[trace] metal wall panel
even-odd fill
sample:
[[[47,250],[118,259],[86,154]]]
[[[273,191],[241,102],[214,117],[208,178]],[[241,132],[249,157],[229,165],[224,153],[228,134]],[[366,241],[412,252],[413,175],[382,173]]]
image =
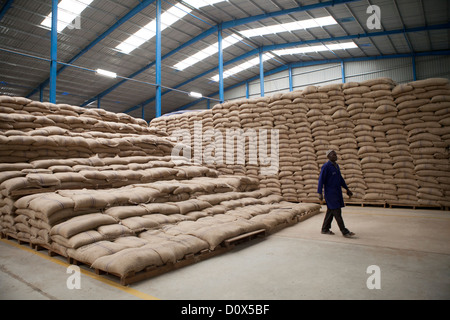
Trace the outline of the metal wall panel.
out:
[[[404,83],[414,81],[413,68],[413,58],[394,58],[392,59],[374,60],[350,62],[344,62],[345,82],[358,82],[370,79],[385,77],[391,78],[398,83]],[[342,75],[341,64],[334,63],[304,67],[293,68],[292,72],[293,84],[293,90],[300,90],[309,85],[323,86],[323,85],[342,82]],[[427,56],[427,57],[416,57],[416,75],[418,80],[433,77],[439,77],[450,78],[450,56]],[[289,91],[289,82],[288,71],[284,71],[265,77],[265,96],[270,95],[276,92],[285,92]],[[225,92],[225,99],[229,100],[246,97],[246,85],[241,86]],[[260,84],[258,79],[249,83],[249,94],[250,98],[260,97]]]
[[[265,76],[264,83],[264,87],[265,95],[270,95],[277,92],[289,92],[289,74],[288,70],[271,75],[267,76]],[[258,83],[259,85],[259,80]]]
[[[345,63],[346,82],[358,82],[371,79],[386,77],[390,78],[399,83],[403,83],[413,81],[412,62],[412,58],[399,58],[395,59],[375,60],[352,62]]]
[[[260,82],[259,80],[256,80],[249,82],[249,94],[250,98],[255,98],[260,97]]]
[[[204,99],[202,101],[190,107],[185,109],[186,110],[206,110],[208,106],[207,104],[207,100],[205,99]],[[210,103],[210,107],[211,109],[214,105],[218,103],[219,102],[211,100]]]
[[[224,95],[224,99],[227,100],[232,100],[238,98],[245,98],[246,96],[246,85],[243,85],[233,89],[225,91]]]
[[[320,86],[332,83],[340,83],[342,78],[341,75],[341,64],[326,64],[314,66],[302,67],[298,68],[294,68],[292,72],[293,76],[293,89],[298,90],[302,89],[310,85]]]
[[[442,78],[446,78],[450,79],[450,56],[430,56],[426,57],[416,57],[416,72],[418,80],[423,79],[435,77]]]

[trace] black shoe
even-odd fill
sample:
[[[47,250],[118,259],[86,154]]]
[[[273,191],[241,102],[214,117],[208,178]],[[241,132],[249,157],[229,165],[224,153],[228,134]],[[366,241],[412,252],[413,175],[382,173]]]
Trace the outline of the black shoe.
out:
[[[323,231],[320,233],[324,234],[335,235],[333,234],[335,233],[330,230],[326,231]]]
[[[345,237],[349,238],[355,235],[356,234],[352,232],[348,232],[348,233],[342,235]]]

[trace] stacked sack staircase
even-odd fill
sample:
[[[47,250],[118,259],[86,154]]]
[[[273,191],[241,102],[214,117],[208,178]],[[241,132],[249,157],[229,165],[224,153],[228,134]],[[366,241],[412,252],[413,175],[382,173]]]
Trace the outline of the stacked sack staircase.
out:
[[[174,144],[165,132],[148,126],[145,121],[99,109],[88,109],[62,104],[42,103],[19,97],[0,96],[0,219],[1,235],[65,257],[72,263],[85,264],[97,272],[111,274],[120,278],[122,284],[127,284],[201,260],[233,248],[235,244],[273,232],[318,213],[321,207],[317,204],[292,203],[267,188],[262,189],[256,177],[223,173],[209,166],[187,162],[171,155]]]

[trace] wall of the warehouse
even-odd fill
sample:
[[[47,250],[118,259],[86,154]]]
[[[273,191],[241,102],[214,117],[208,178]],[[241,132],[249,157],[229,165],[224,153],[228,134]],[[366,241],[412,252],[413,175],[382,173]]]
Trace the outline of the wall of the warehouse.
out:
[[[393,59],[372,60],[344,63],[345,82],[358,82],[369,79],[384,77],[388,77],[399,83],[404,83],[414,81],[413,68],[413,62],[412,58],[397,58]],[[325,64],[313,66],[294,68],[292,70],[292,78],[293,90],[300,90],[309,85],[323,86],[323,85],[342,82],[342,71],[340,63]],[[426,56],[424,57],[416,57],[415,61],[416,65],[416,80],[435,77],[450,78],[450,56]],[[289,92],[289,73],[288,70],[264,77],[264,89],[265,97],[277,92]],[[225,91],[225,100],[230,100],[246,98],[247,86],[245,83],[244,85]],[[260,97],[260,82],[259,79],[248,83],[249,98]],[[188,109],[207,109],[207,103],[203,101]],[[216,102],[211,100],[210,107],[213,107]],[[218,99],[218,95],[212,98]]]
[[[446,78],[450,78],[450,56],[443,56],[441,57],[432,56],[428,57],[420,57],[416,58],[417,72],[417,79],[423,79],[435,77]]]

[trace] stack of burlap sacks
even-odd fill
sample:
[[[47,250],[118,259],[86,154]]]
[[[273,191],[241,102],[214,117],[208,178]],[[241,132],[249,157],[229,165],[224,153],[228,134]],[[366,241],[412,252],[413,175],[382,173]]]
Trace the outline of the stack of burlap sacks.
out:
[[[2,133],[0,137],[0,162],[24,162],[45,159],[85,158],[97,153],[100,157],[127,156],[144,156],[148,155],[161,156],[170,152],[172,145],[165,139],[161,139],[165,134],[148,127],[145,121],[133,118],[125,114],[116,114],[100,109],[88,109],[67,105],[55,105],[33,101],[25,98],[15,98],[7,96],[0,96],[0,129]]]
[[[356,170],[360,165],[361,175],[356,184],[360,186],[358,194],[362,193],[362,200],[368,202],[391,202],[398,200],[396,186],[398,182],[394,178],[394,174],[400,174],[392,168],[395,161],[391,152],[397,147],[401,149],[403,145],[396,138],[390,135],[397,129],[401,129],[402,125],[398,123],[396,107],[391,92],[396,84],[390,79],[382,78],[380,79],[370,80],[359,83],[351,82],[343,85],[343,91],[348,113],[354,125],[353,129],[357,145],[356,152],[358,161],[354,163]],[[348,182],[352,186],[352,181]]]
[[[213,129],[220,130],[224,138],[226,129],[241,130],[245,133],[249,130],[268,130],[269,154],[272,144],[279,149],[274,153],[279,156],[278,171],[270,174],[261,174],[261,168],[265,165],[258,152],[257,164],[251,163],[248,157],[252,144],[261,147],[259,137],[257,143],[251,143],[243,136],[237,138],[245,141],[246,161],[242,166],[217,164],[216,169],[231,174],[243,174],[259,179],[261,185],[282,196],[288,201],[301,202],[318,202],[317,183],[321,166],[327,161],[326,150],[335,149],[338,154],[341,171],[354,195],[351,201],[357,203],[373,203],[414,206],[449,206],[450,176],[449,149],[450,88],[448,79],[436,78],[416,81],[406,84],[397,84],[390,78],[379,78],[364,81],[320,86],[309,86],[302,90],[259,98],[235,100],[216,105],[210,110],[202,111],[202,118],[213,116]],[[161,121],[171,123],[173,116],[166,116],[164,120],[156,119],[149,124],[164,131],[170,136],[173,132],[172,128]],[[277,146],[271,140],[270,130],[277,131]],[[186,114],[176,115],[176,122],[183,118],[188,119]]]
[[[148,126],[145,121],[99,109],[87,109],[71,106],[35,102],[27,99],[0,96],[0,158],[0,225],[2,234],[50,249],[64,256],[72,258],[98,269],[123,277],[149,268],[179,261],[188,255],[197,254],[204,250],[213,250],[227,239],[261,229],[271,232],[297,220],[319,212],[320,206],[313,204],[296,205],[284,201],[282,197],[259,187],[258,179],[239,175],[220,175],[215,169],[172,156],[173,143],[163,131]],[[182,117],[174,126],[191,131],[190,124],[201,120],[205,130],[213,127],[212,117],[203,118],[198,114],[192,114],[196,118],[189,119]]]
[[[404,121],[404,128],[412,160],[407,161],[415,178],[414,189],[417,193],[410,196],[415,197],[419,203],[425,205],[432,205],[439,203],[446,206],[450,206],[450,166],[449,157],[450,135],[450,89],[447,79],[425,79],[397,86],[392,92],[397,104],[399,118]]]

